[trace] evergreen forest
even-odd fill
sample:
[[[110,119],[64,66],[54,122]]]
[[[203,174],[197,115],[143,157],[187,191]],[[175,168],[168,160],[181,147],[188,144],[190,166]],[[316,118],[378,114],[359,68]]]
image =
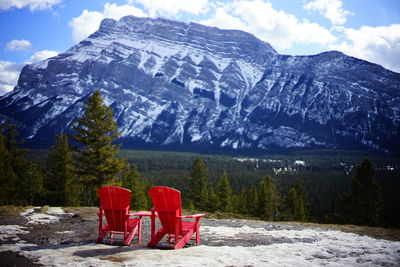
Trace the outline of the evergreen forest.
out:
[[[66,135],[60,133],[54,141],[54,145],[47,150],[26,150],[18,135],[18,127],[6,121],[0,127],[0,205],[97,206],[98,202],[96,194],[98,188],[107,185],[121,186],[132,191],[132,210],[142,210],[151,208],[151,202],[146,193],[151,186],[170,186],[181,191],[185,209],[217,214],[221,216],[240,216],[271,221],[294,221],[364,225],[400,228],[400,159],[389,156],[362,151],[326,150],[286,151],[282,153],[259,154],[252,157],[240,155],[200,154],[187,152],[123,150],[116,144],[119,134],[112,110],[104,104],[100,94],[97,90],[84,105],[84,114],[72,122],[73,133]]]

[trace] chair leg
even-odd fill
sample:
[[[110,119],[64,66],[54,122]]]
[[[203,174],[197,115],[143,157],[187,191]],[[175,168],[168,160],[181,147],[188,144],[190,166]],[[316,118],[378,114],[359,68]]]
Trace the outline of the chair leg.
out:
[[[173,238],[174,237],[170,234],[168,234],[168,242],[171,243]]]
[[[152,240],[155,236],[155,224],[156,226],[155,220],[155,216],[153,213],[151,216],[151,238]]]
[[[96,241],[98,243],[104,242],[103,241],[104,237],[106,236],[109,230],[109,229],[108,225],[107,225],[100,227],[100,224],[99,226],[98,237]]]
[[[150,241],[148,244],[149,247],[153,247],[157,245],[161,239],[165,236],[166,233],[163,232],[163,229],[160,229]]]
[[[96,241],[98,243],[99,243],[103,242],[105,235],[106,237],[107,231],[105,231],[101,229],[100,231],[99,229],[98,237]]]
[[[141,242],[142,234],[142,218],[140,217],[138,224],[138,239],[139,243]]]
[[[129,233],[125,238],[125,233],[124,236],[124,245],[129,245],[131,242],[133,238],[138,230],[138,223],[135,227],[131,228]]]
[[[182,236],[179,240],[175,240],[175,244],[173,248],[175,249],[179,249],[184,247],[188,241],[189,241],[194,233],[194,229],[192,228]]]
[[[96,243],[102,243],[104,239],[104,236],[107,234],[99,233],[98,237],[96,241]]]
[[[196,232],[196,245],[200,245],[200,224],[198,223],[196,223],[196,228],[195,226],[196,230],[195,230]]]

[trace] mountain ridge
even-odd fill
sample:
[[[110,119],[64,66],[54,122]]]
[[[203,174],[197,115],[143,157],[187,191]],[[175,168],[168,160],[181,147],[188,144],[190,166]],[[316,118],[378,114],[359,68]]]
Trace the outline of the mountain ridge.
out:
[[[23,136],[29,138],[29,144],[50,145],[51,137],[58,132],[69,132],[69,122],[81,113],[82,104],[90,93],[97,89],[101,91],[107,104],[113,108],[122,136],[121,142],[144,147],[181,147],[244,150],[268,150],[274,148],[354,148],[369,149],[386,153],[399,153],[400,113],[400,74],[385,69],[378,65],[349,56],[337,51],[331,51],[309,56],[279,55],[269,44],[258,39],[252,34],[236,30],[223,30],[194,23],[189,24],[163,19],[140,18],[128,16],[117,21],[110,19],[103,20],[98,30],[83,41],[57,56],[23,68],[16,89],[0,98],[0,117],[11,119],[21,126]]]

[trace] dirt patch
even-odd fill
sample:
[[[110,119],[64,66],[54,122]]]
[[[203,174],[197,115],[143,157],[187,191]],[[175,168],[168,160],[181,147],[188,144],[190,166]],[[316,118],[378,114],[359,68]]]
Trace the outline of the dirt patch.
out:
[[[0,256],[1,266],[6,267],[26,266],[44,266],[36,263],[32,260],[22,256],[15,252],[7,251],[3,251],[5,252],[0,252]]]
[[[128,259],[129,258],[120,257],[109,256],[105,257],[100,257],[99,259],[108,261],[121,263]]]

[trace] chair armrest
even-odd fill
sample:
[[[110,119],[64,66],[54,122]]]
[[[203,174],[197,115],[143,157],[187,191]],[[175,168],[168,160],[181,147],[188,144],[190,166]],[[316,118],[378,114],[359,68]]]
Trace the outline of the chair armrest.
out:
[[[175,212],[179,211],[179,208],[175,209],[166,209],[154,208],[154,206],[151,210],[151,211],[160,212]]]
[[[180,216],[177,217],[180,218],[199,218],[207,215],[205,214],[196,214],[192,215]]]
[[[131,216],[151,216],[151,212],[147,211],[140,211],[130,214],[127,215]]]
[[[103,215],[104,213],[105,215],[105,211],[103,209],[99,208],[99,212],[97,214],[99,217]]]

